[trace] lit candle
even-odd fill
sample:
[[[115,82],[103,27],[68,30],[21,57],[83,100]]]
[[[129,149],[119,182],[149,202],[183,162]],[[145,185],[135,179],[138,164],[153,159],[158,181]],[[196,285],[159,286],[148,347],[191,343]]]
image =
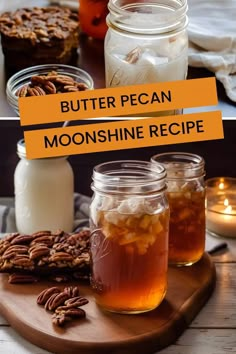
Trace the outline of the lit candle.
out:
[[[216,204],[211,205],[207,210],[206,225],[208,230],[218,235],[226,236],[231,237],[236,237],[236,205],[231,205],[228,198],[225,198],[223,204],[222,203]],[[219,189],[223,189],[225,187],[221,188],[219,184]]]

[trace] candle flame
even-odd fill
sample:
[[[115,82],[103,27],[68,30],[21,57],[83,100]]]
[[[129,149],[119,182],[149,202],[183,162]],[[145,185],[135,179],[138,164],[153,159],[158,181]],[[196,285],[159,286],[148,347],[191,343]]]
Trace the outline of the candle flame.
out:
[[[225,213],[230,214],[232,213],[232,207],[233,206],[229,205],[225,208]]]
[[[225,213],[230,214],[232,213],[232,207],[233,206],[229,205],[229,200],[226,198],[224,201],[224,205],[226,208],[224,210]]]
[[[219,189],[222,190],[223,190],[225,186],[223,182],[222,182],[220,183],[219,184]]]

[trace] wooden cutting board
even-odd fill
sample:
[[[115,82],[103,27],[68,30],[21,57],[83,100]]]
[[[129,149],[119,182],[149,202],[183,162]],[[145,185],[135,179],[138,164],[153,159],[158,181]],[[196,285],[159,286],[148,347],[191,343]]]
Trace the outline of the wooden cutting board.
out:
[[[94,302],[91,290],[88,285],[81,285],[81,294],[90,300],[89,304],[83,307],[86,311],[88,318],[75,321],[64,328],[56,328],[51,323],[51,314],[36,304],[37,295],[44,289],[53,284],[47,282],[28,285],[9,285],[7,275],[0,274],[0,312],[19,333],[28,340],[36,345],[54,353],[65,354],[151,354],[172,343],[183,332],[203,306],[213,291],[215,283],[215,267],[209,256],[205,254],[199,262],[191,267],[170,268],[168,274],[168,289],[167,294],[161,305],[154,311],[140,315],[120,315],[103,312]],[[68,284],[59,285],[62,289]]]

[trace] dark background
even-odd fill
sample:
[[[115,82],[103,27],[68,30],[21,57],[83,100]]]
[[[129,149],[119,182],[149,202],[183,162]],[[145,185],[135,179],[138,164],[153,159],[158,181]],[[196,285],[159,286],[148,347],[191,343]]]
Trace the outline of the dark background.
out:
[[[132,159],[138,159],[149,160],[152,155],[163,152],[172,151],[180,151],[196,153],[204,157],[206,161],[207,178],[217,176],[229,176],[236,177],[236,121],[224,121],[225,139],[212,141],[180,144],[175,145],[115,151],[71,156],[70,159],[74,172],[75,178],[75,191],[88,195],[92,194],[90,189],[92,170],[95,165],[109,160]],[[16,154],[16,147],[17,141],[23,137],[23,131],[18,121],[9,120],[5,121],[0,119],[0,197],[14,195],[13,177],[18,158]],[[105,87],[104,80],[104,68],[103,45],[103,41],[94,41],[81,34],[80,39],[79,57],[76,65],[89,72],[94,80],[95,88]],[[15,115],[13,111],[9,106],[6,99],[5,91],[6,73],[4,65],[4,59],[0,48],[0,117],[11,117]],[[217,81],[217,87],[219,102],[218,106],[213,109],[221,109],[223,117],[236,117],[236,105],[227,98],[223,86]],[[214,76],[208,70],[197,68],[189,68],[188,78],[196,78]],[[189,109],[184,112],[195,112],[197,109]],[[202,110],[212,110],[209,107]],[[211,125],[214,126],[214,120]]]
[[[171,145],[132,149],[90,154],[76,155],[70,157],[69,160],[73,167],[75,178],[75,191],[85,194],[91,194],[90,187],[92,171],[94,165],[110,160],[129,159],[138,159],[149,160],[152,155],[163,152],[172,151],[184,151],[199,154],[205,158],[206,164],[207,178],[218,176],[227,176],[236,177],[236,121],[224,121],[224,127],[225,139],[211,141]],[[0,121],[0,196],[14,196],[13,180],[14,170],[19,159],[16,153],[16,142],[22,138],[23,132],[18,121]]]

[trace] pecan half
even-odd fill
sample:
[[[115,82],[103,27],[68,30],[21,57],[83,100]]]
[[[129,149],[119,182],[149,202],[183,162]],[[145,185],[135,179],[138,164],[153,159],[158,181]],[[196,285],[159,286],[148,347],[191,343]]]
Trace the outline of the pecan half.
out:
[[[54,314],[52,317],[52,323],[57,326],[62,326],[67,322],[71,321],[71,317],[67,316],[64,315],[66,314]]]
[[[137,47],[135,48],[126,55],[125,60],[127,62],[130,64],[135,64],[139,59],[142,52],[141,48],[139,47]]]
[[[73,298],[77,296],[79,296],[79,287],[75,286],[72,286],[64,288],[64,292],[67,293],[70,298],[73,297]]]
[[[78,92],[78,88],[72,85],[65,85],[63,89],[64,91],[69,92]]]
[[[51,295],[46,302],[44,306],[45,309],[48,310],[51,308],[51,303],[52,305],[53,301],[58,294],[60,294],[60,290],[59,292],[56,292]]]
[[[30,283],[34,283],[38,281],[39,279],[39,278],[33,275],[27,274],[14,273],[9,276],[8,281],[11,284],[19,284]]]
[[[69,309],[65,311],[61,311],[60,313],[55,313],[52,317],[52,322],[53,324],[58,326],[62,326],[67,322],[69,322],[73,320],[71,319],[78,318],[84,318],[86,315],[85,311],[81,309]]]
[[[30,260],[28,255],[16,255],[15,257],[10,260],[10,261],[13,265],[27,268],[31,269],[32,266],[33,268],[34,263]]]
[[[36,93],[37,91],[39,97],[40,96],[46,95],[45,91],[39,86],[35,86],[34,89]]]
[[[58,307],[63,304],[64,304],[65,300],[69,299],[68,298],[68,294],[64,293],[65,292],[61,292],[57,294],[55,295],[57,296],[52,295],[48,300],[45,305],[45,309],[51,311],[55,310]]]
[[[65,252],[57,252],[53,254],[49,259],[50,262],[59,262],[64,261],[68,262],[73,261],[73,256]]]
[[[27,94],[28,89],[28,85],[25,85],[21,87],[16,91],[15,95],[19,97],[25,97]]]
[[[87,304],[88,304],[89,301],[87,299],[80,296],[76,296],[78,297],[74,297],[69,299],[65,301],[65,305],[69,308],[71,308],[83,306]]]
[[[31,78],[31,82],[33,85],[44,84],[47,82],[47,78],[46,76],[42,76],[36,75],[37,76],[32,76]]]
[[[35,29],[34,33],[39,36],[42,37],[48,37],[48,33],[42,29]]]
[[[29,252],[29,256],[31,260],[33,260],[41,257],[46,256],[50,253],[50,250],[46,245],[42,244],[37,244],[30,247]]]
[[[21,235],[14,237],[11,242],[12,245],[17,244],[27,244],[29,243],[33,240],[33,236],[31,235]]]
[[[5,239],[3,239],[7,241],[10,242],[18,236],[21,234],[18,233],[14,233],[7,235]]]
[[[72,308],[74,309],[69,309],[65,311],[65,315],[73,318],[84,318],[86,315],[85,311],[83,309],[77,308]]]
[[[60,289],[56,287],[53,287],[46,289],[42,291],[39,295],[37,299],[37,304],[41,305],[45,305],[48,300],[53,294],[57,294],[60,293]]]
[[[81,91],[87,90],[87,86],[83,83],[76,83],[76,85],[80,92]]]
[[[51,94],[56,94],[57,92],[57,90],[54,84],[52,83],[54,82],[48,81],[43,85],[44,90],[48,93]]]
[[[38,243],[39,244],[43,244],[49,247],[51,247],[54,243],[54,237],[50,235],[42,235],[44,236],[33,237],[33,239],[31,243],[30,242],[30,246],[32,246]]]
[[[18,254],[27,254],[28,252],[28,247],[24,245],[13,245],[9,247],[5,250],[5,251],[2,256],[2,259],[9,259],[16,256]]]
[[[9,247],[10,243],[7,241],[0,243],[0,255],[2,255]]]
[[[28,87],[28,91],[27,91],[29,96],[39,96],[39,94],[37,90],[36,91],[34,87]]]

